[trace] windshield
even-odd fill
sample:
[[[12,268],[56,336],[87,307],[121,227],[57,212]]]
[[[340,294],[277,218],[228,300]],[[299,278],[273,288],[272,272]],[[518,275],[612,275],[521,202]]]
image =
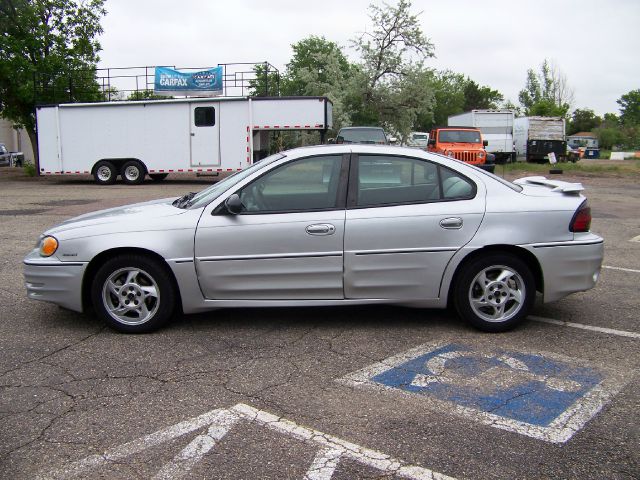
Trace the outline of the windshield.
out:
[[[481,143],[480,135],[479,131],[467,130],[443,130],[439,132],[439,142],[446,143]]]
[[[386,138],[382,129],[376,128],[360,128],[356,129],[341,129],[337,138],[337,143],[355,143],[378,144],[386,144]]]
[[[275,161],[285,157],[283,154],[277,153],[255,163],[249,167],[232,175],[197,193],[189,201],[189,208],[199,208],[204,207],[228,189],[232,187],[256,171]]]
[[[424,133],[426,134],[414,134],[412,135],[412,139],[415,141],[428,141],[428,134]]]

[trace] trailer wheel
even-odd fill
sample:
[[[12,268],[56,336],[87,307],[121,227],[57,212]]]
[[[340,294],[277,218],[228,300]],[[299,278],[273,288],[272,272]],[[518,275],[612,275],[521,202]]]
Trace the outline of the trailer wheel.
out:
[[[115,183],[117,176],[117,171],[115,167],[111,162],[107,161],[100,161],[96,166],[94,172],[94,178],[97,183],[103,185],[111,185]]]
[[[145,170],[142,164],[139,161],[133,160],[125,163],[122,168],[121,175],[123,180],[126,184],[135,185],[144,182]]]
[[[159,174],[150,174],[151,179],[158,182],[163,180],[168,177],[168,173],[161,173]]]

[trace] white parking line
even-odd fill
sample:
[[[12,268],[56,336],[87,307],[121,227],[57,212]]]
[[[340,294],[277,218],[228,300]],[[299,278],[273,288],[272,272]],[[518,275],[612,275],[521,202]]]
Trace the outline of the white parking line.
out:
[[[633,332],[613,329],[577,323],[563,321],[535,316],[529,316],[528,318],[535,321],[550,324],[592,331],[625,337],[629,338],[640,339],[640,333]]]
[[[104,453],[90,456],[36,477],[41,480],[48,479],[67,479],[80,476],[90,478],[86,471],[98,467],[103,467],[114,461],[118,461],[204,427],[209,426],[207,432],[200,434],[177,454],[170,462],[163,465],[154,478],[158,479],[173,480],[184,477],[239,421],[250,422],[312,445],[317,448],[318,452],[306,473],[305,480],[330,480],[334,473],[341,459],[345,458],[379,471],[385,476],[394,475],[403,478],[418,480],[456,480],[450,477],[419,466],[407,465],[383,453],[366,448],[313,429],[301,426],[291,421],[244,404],[238,404],[228,409],[217,409],[108,450]]]
[[[603,266],[602,268],[606,269],[622,271],[636,273],[640,273],[640,270],[634,269],[624,268],[620,267],[608,266]]]

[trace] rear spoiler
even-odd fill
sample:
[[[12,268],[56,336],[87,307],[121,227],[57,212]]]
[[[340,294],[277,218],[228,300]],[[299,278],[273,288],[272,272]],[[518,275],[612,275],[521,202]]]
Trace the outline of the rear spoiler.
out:
[[[533,185],[537,185],[549,187],[553,189],[552,191],[560,192],[570,194],[578,194],[585,189],[581,183],[573,183],[557,180],[552,180],[542,176],[532,176],[518,179],[513,182],[517,184],[524,185],[528,184]]]

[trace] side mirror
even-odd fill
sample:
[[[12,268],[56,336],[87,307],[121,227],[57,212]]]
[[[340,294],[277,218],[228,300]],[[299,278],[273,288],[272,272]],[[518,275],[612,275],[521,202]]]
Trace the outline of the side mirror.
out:
[[[244,207],[240,198],[238,194],[234,193],[225,200],[225,206],[227,210],[230,214],[236,215],[242,212]]]
[[[484,147],[488,146],[488,140],[483,140],[483,146],[486,146]]]
[[[334,138],[330,138],[327,140],[327,144],[334,144],[336,143],[336,139]]]

